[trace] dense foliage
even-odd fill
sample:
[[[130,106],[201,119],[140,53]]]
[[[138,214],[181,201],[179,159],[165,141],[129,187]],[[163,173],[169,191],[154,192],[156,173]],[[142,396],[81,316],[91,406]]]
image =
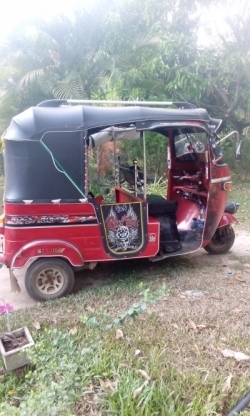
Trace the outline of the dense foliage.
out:
[[[91,6],[76,10],[74,16],[69,17],[62,14],[50,21],[40,20],[21,23],[12,33],[5,44],[0,45],[0,128],[2,132],[8,125],[12,116],[28,107],[46,99],[54,98],[168,100],[188,100],[199,106],[207,108],[211,115],[224,119],[223,130],[236,129],[247,139],[250,122],[250,91],[249,87],[250,75],[250,37],[248,29],[250,21],[250,6],[246,0],[239,0],[237,10],[233,5],[233,1],[216,2],[218,12],[224,13],[226,26],[219,28],[217,33],[211,32],[210,21],[206,29],[211,38],[209,44],[200,41],[200,27],[205,24],[203,16],[213,5],[214,1],[166,0],[159,2],[155,0],[95,0]]]

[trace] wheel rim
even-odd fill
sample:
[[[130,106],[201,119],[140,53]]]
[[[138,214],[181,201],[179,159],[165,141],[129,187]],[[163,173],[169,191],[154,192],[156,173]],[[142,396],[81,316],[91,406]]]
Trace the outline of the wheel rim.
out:
[[[216,237],[213,237],[212,242],[215,246],[219,247],[223,247],[226,243],[225,239],[224,241],[220,236],[220,238]]]
[[[226,235],[219,235],[218,230],[213,237],[211,241],[215,246],[220,247],[226,246],[234,237],[231,235],[230,234]]]
[[[62,272],[56,268],[46,268],[39,272],[39,273],[36,278],[36,286],[39,291],[40,292],[44,294],[51,295],[58,293],[63,287],[65,282],[65,280],[64,276]]]

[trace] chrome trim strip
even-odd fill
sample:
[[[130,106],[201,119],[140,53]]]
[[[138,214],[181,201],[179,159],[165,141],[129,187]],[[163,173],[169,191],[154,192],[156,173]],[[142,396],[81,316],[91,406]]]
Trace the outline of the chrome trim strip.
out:
[[[55,229],[61,226],[62,226],[62,224],[52,225],[42,225],[42,224],[39,226],[33,226],[29,225],[25,226],[15,226],[5,225],[4,229],[14,230],[14,229],[19,230],[26,229],[27,231],[27,227],[29,229],[44,229],[42,228],[51,229],[51,228]],[[98,226],[99,228],[99,224],[98,223],[94,223],[92,224],[78,224],[72,225],[74,224],[63,225],[63,228],[67,228],[72,227],[72,228],[77,227],[94,227]]]
[[[231,176],[227,176],[229,177],[225,177],[219,178],[211,179],[211,183],[219,183],[225,181],[231,181]]]

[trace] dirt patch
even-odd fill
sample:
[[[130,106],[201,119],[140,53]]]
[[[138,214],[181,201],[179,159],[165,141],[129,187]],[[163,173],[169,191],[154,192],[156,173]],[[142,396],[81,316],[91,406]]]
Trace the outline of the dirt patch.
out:
[[[108,284],[119,279],[120,270],[126,270],[132,273],[140,273],[143,275],[147,275],[149,269],[161,274],[162,264],[172,263],[173,259],[169,259],[154,265],[147,260],[132,260],[128,263],[126,260],[112,263],[107,263],[99,264],[93,271],[85,270],[79,272],[75,274],[75,284],[73,290],[75,292],[88,288],[93,288]],[[223,265],[223,274],[227,277],[227,272],[239,268],[243,261],[247,262],[247,257],[249,257],[249,264],[250,262],[250,231],[236,230],[236,239],[234,245],[228,254],[216,256],[210,255],[203,249],[189,255],[180,257],[180,260],[185,259],[188,265],[187,267],[192,267],[195,269],[201,269],[205,266],[210,266],[214,265],[215,269],[215,273],[217,273],[216,269],[219,265]],[[205,270],[203,275],[206,275]]]

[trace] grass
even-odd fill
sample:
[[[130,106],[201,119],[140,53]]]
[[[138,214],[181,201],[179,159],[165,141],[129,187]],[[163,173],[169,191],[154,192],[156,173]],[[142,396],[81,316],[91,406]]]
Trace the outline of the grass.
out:
[[[223,356],[222,351],[227,348],[250,355],[249,309],[250,297],[250,265],[249,257],[236,258],[231,252],[227,256],[211,257],[204,252],[204,256],[183,256],[152,264],[145,260],[115,263],[101,269],[102,275],[110,278],[109,283],[101,287],[77,292],[63,299],[39,304],[35,307],[10,313],[13,329],[26,325],[31,331],[36,344],[30,355],[31,364],[22,371],[7,373],[0,370],[0,416],[55,416],[111,415],[134,416],[177,416],[182,415],[199,416],[226,415],[229,410],[250,388],[250,361],[237,361]],[[241,204],[237,217],[242,224],[238,228],[250,232],[250,194],[247,184],[235,184],[230,198]],[[202,297],[191,297],[186,295],[186,290],[200,290]],[[225,381],[231,373],[233,377],[229,391],[223,392]],[[0,325],[5,331],[5,322],[1,316]],[[241,416],[250,415],[247,409]],[[233,274],[228,276],[229,267]]]
[[[249,367],[248,361],[239,362],[222,356],[221,351],[226,348],[250,354],[248,318],[249,295],[242,297],[246,290],[233,276],[228,277],[225,266],[217,264],[217,272],[209,259],[201,269],[194,258],[182,258],[151,266],[146,261],[129,263],[127,269],[118,268],[117,262],[113,269],[116,279],[110,284],[93,290],[81,291],[64,299],[40,304],[36,307],[11,313],[13,327],[18,327],[26,324],[30,329],[37,345],[31,355],[31,365],[20,373],[3,373],[0,387],[0,415],[125,415],[130,416],[137,415],[225,415],[231,406],[250,388]],[[229,373],[233,373],[232,390],[227,394],[222,394],[222,387]],[[188,289],[198,289],[204,291],[204,296],[196,298],[185,297],[182,293]],[[125,314],[125,323],[114,324],[115,319]],[[137,308],[139,313],[131,318],[128,312]],[[242,262],[240,273],[249,268]],[[141,393],[136,397],[135,391],[143,386]],[[145,374],[138,370],[145,371],[151,380],[145,380]],[[147,308],[138,309],[143,303]],[[244,308],[243,300],[248,303]]]
[[[237,219],[238,219],[244,228],[245,224],[246,226],[250,226],[250,185],[248,182],[244,182],[234,181],[234,178],[233,180],[233,188],[230,194],[229,195],[229,199],[240,203],[240,207],[238,212],[237,215]]]

